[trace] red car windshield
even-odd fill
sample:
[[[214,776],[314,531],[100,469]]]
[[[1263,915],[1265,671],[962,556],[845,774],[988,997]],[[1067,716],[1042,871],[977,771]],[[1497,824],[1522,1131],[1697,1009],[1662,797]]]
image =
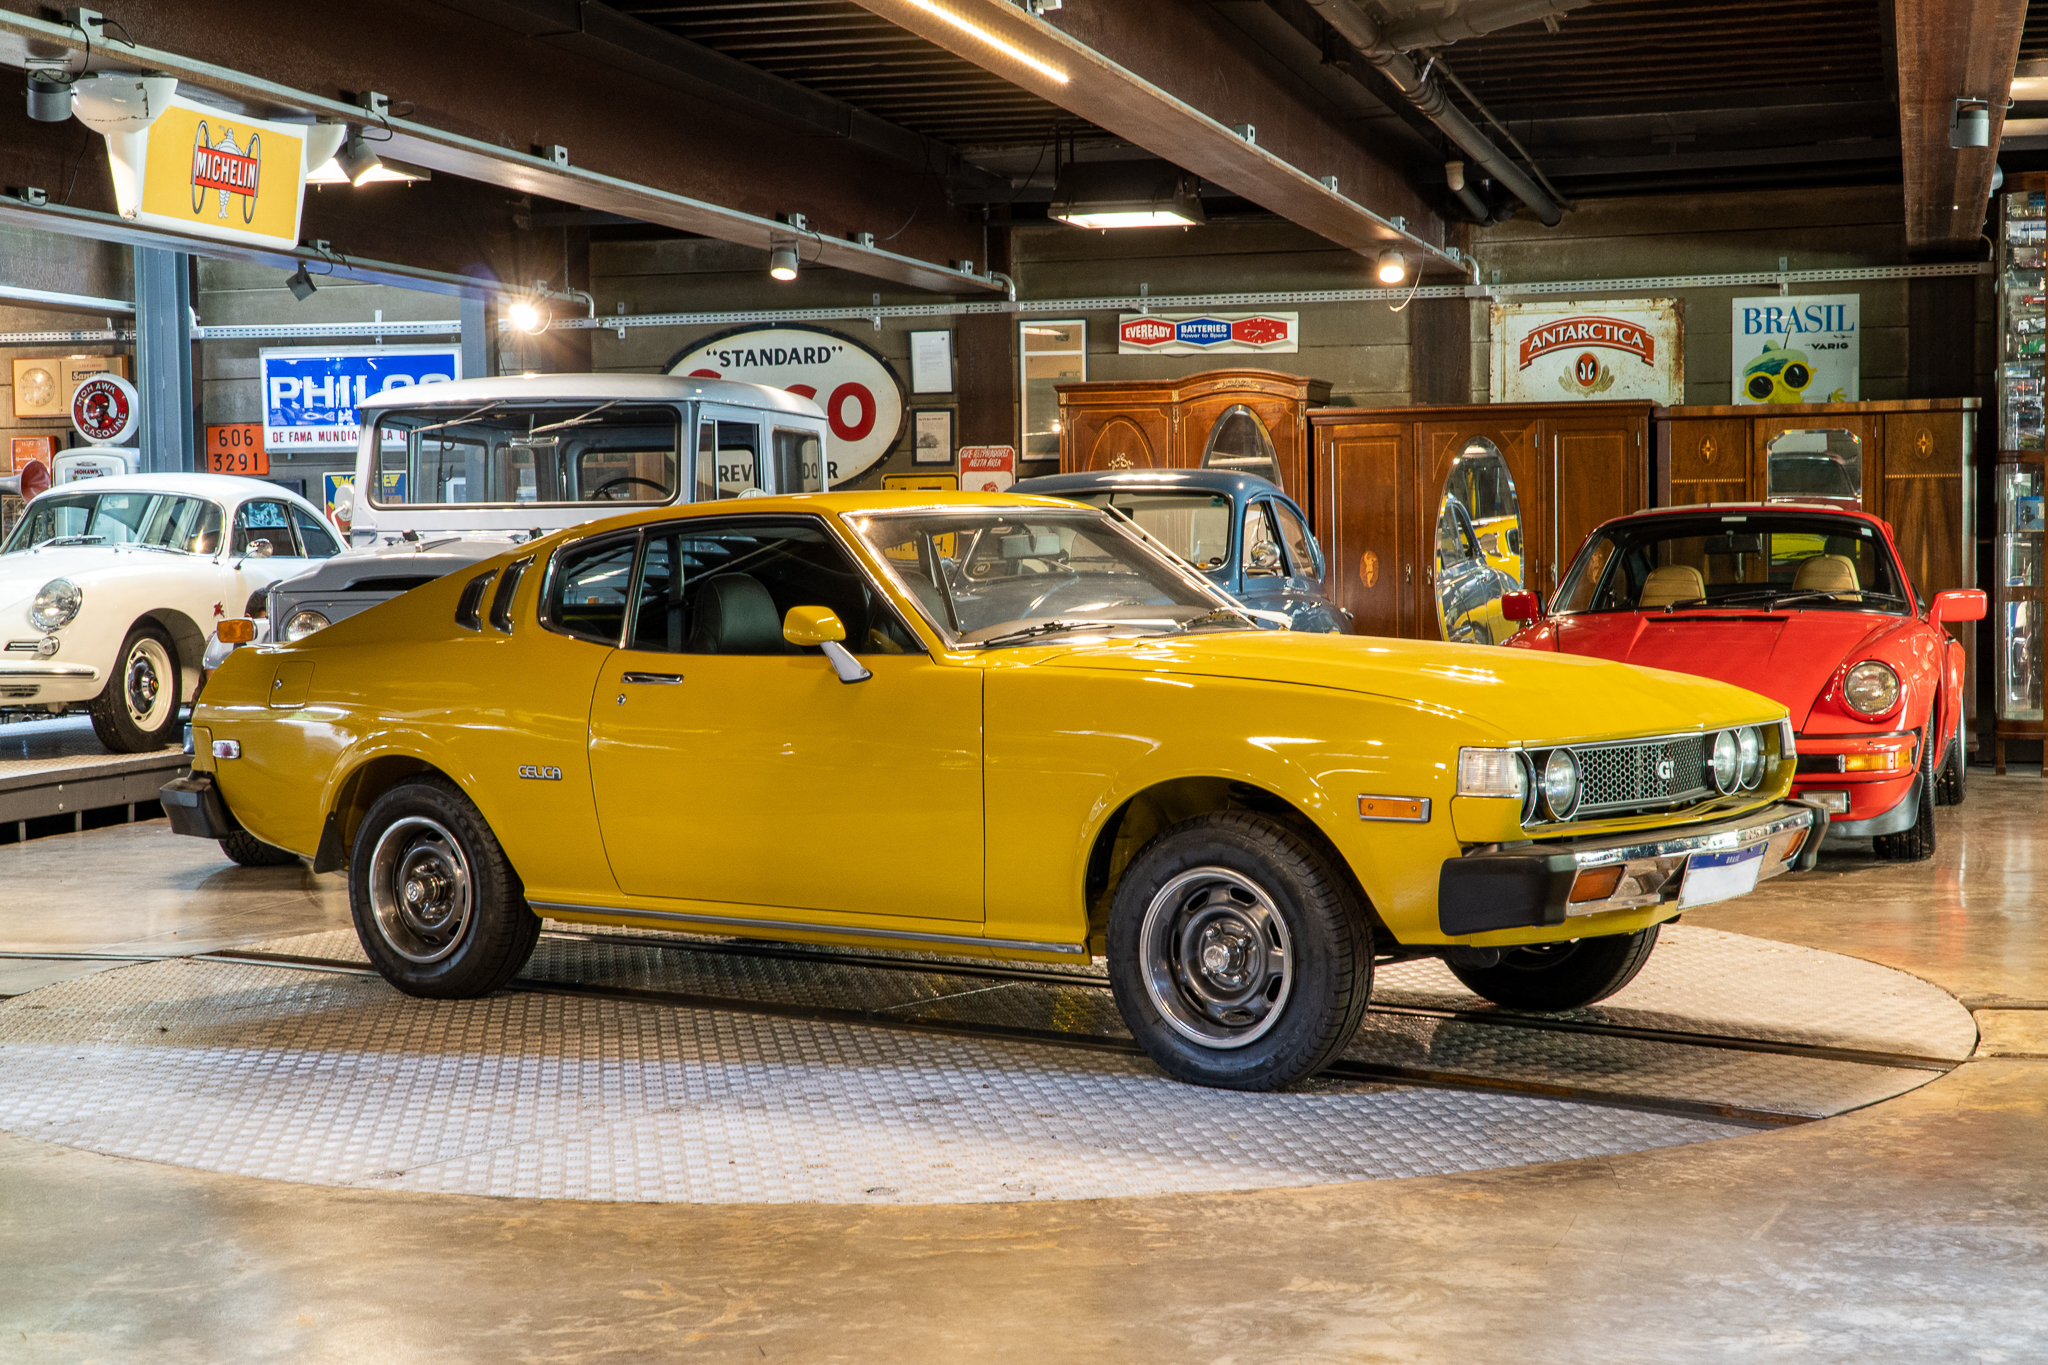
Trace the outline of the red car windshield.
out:
[[[1915,610],[1911,590],[1881,534],[1866,520],[1812,513],[1731,512],[1645,518],[1604,528],[1583,550],[1564,581],[1555,608],[1561,613],[1596,613],[1736,607],[1856,610],[1901,614]]]

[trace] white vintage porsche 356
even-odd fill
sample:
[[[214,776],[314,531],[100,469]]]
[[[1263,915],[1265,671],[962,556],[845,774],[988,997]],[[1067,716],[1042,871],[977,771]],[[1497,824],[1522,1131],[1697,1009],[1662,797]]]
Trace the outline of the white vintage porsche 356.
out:
[[[0,550],[0,711],[56,714],[85,705],[99,739],[113,752],[148,752],[179,740],[181,706],[198,693],[203,652],[216,620],[242,614],[250,594],[340,551],[339,541],[312,503],[275,484],[249,478],[198,474],[143,474],[66,484],[32,500]]]

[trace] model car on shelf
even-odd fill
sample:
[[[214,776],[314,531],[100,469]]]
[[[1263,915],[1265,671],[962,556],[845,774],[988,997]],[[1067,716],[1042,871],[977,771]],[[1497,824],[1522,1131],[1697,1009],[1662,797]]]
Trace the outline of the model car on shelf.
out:
[[[1934,805],[1962,801],[1965,792],[1964,649],[1943,625],[1982,619],[1986,596],[1977,588],[1941,592],[1923,606],[1899,561],[1888,524],[1870,514],[1829,506],[1776,503],[1659,509],[1611,520],[1593,531],[1564,578],[1547,616],[1531,593],[1508,600],[1510,613],[1532,622],[1509,642],[1520,647],[1666,668],[1730,682],[1770,697],[1789,709],[1800,750],[1793,794],[1828,809],[1833,833],[1872,837],[1878,857],[1903,861],[1931,856],[1935,846]]]
[[[1608,996],[1638,972],[1667,920],[1688,907],[1740,894],[1805,858],[1819,815],[1784,799],[1796,762],[1783,706],[1723,683],[1590,661],[1390,639],[1262,630],[1212,583],[1105,511],[1021,495],[922,493],[822,494],[639,511],[533,541],[292,643],[243,649],[222,664],[193,718],[194,772],[163,789],[174,829],[203,838],[244,837],[347,873],[354,922],[371,962],[400,991],[471,998],[505,985],[529,956],[544,916],[575,922],[1054,961],[1104,956],[1122,1017],[1162,1068],[1189,1081],[1246,1089],[1281,1087],[1316,1071],[1348,1044],[1370,996],[1375,960],[1440,954],[1475,992],[1516,1008],[1561,1009]]]
[[[1012,492],[1076,500],[1123,515],[1243,604],[1263,614],[1260,621],[1301,631],[1332,632],[1348,630],[1350,616],[1324,593],[1325,561],[1301,508],[1264,477],[1218,470],[1143,470],[1057,474],[1021,481]]]
[[[354,482],[334,509],[351,546],[342,557],[277,584],[245,606],[251,625],[233,626],[206,651],[209,669],[241,643],[272,638],[296,640],[370,606],[551,530],[564,529],[630,507],[822,490],[829,484],[828,423],[816,404],[796,394],[754,384],[656,375],[510,375],[388,390],[361,404],[363,427]]]
[[[31,500],[0,550],[0,709],[50,714],[85,706],[99,740],[116,753],[148,752],[179,741],[182,705],[196,693],[209,630],[257,589],[339,552],[341,546],[312,503],[274,484],[243,477],[194,474],[142,474],[92,479],[60,486]]]

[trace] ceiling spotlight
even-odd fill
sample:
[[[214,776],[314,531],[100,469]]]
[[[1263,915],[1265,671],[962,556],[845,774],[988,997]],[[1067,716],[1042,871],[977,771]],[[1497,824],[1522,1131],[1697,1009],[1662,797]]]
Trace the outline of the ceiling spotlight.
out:
[[[1052,219],[1087,229],[1134,228],[1168,226],[1188,227],[1207,223],[1199,195],[1199,179],[1164,161],[1071,162],[1060,169],[1047,212]]]
[[[1990,146],[1990,103],[1983,99],[1965,96],[1955,99],[1952,108],[1950,144],[1953,149],[1981,148]]]
[[[798,258],[796,248],[792,245],[776,245],[771,250],[769,260],[769,273],[772,279],[783,282],[794,281],[798,276]]]
[[[306,265],[302,262],[298,268],[286,281],[287,286],[297,301],[304,301],[316,293],[316,287]]]
[[[1384,285],[1391,286],[1401,284],[1408,276],[1408,264],[1404,255],[1399,251],[1391,248],[1384,251],[1379,255],[1375,269],[1377,279]]]
[[[72,92],[70,82],[58,78],[60,73],[41,70],[29,70],[26,94],[27,114],[34,121],[63,122],[72,116]]]
[[[551,314],[542,300],[536,297],[518,299],[510,305],[507,311],[508,320],[516,330],[529,334],[538,334],[546,330],[551,320]]]
[[[333,160],[351,185],[364,185],[382,166],[382,161],[376,152],[369,147],[360,130],[353,130]]]

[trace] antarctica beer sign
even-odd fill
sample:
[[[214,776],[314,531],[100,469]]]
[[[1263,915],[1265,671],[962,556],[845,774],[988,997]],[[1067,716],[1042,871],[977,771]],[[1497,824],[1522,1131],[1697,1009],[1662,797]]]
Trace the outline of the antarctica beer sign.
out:
[[[1554,402],[1563,399],[1602,400],[1634,399],[1674,405],[1684,400],[1682,304],[1676,299],[1567,302],[1497,303],[1491,307],[1492,354],[1490,396],[1494,402]]]

